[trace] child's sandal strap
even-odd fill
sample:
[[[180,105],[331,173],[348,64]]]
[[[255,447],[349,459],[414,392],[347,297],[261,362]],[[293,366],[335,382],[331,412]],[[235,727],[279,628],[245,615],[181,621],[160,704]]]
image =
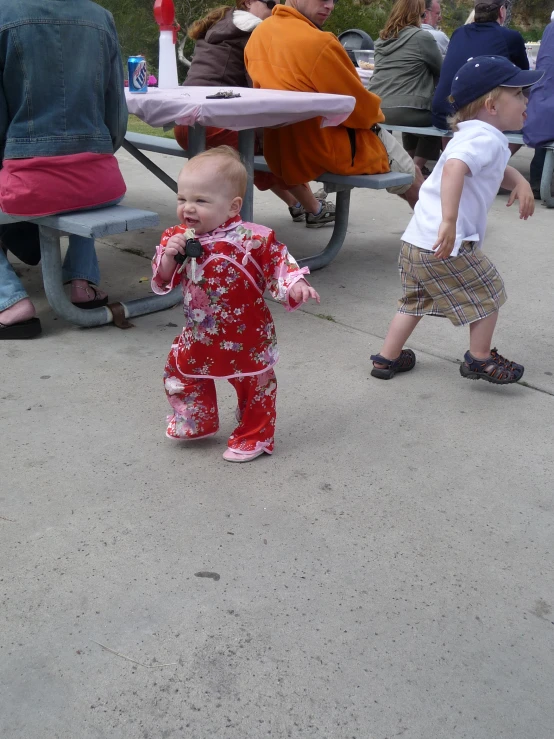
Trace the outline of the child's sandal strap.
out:
[[[394,363],[395,360],[391,360],[386,358],[379,354],[375,355],[371,355],[369,359],[375,363],[386,365],[384,366],[389,367]]]
[[[493,348],[489,357],[484,360],[477,360],[467,351],[464,357],[464,362],[460,368],[462,376],[472,379],[483,379],[496,384],[509,384],[519,381],[523,375],[524,371],[523,366],[507,359],[498,353],[497,349]]]

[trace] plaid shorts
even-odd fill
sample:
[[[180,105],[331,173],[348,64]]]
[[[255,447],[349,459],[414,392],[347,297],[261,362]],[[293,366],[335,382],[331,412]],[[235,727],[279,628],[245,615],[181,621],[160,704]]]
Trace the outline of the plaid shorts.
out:
[[[399,258],[399,267],[403,291],[403,296],[399,301],[398,312],[416,316],[431,315],[446,317],[456,326],[465,325],[484,318],[498,311],[507,299],[502,278],[492,263],[474,243],[465,241],[461,244],[458,256],[438,260],[434,253],[403,242]]]

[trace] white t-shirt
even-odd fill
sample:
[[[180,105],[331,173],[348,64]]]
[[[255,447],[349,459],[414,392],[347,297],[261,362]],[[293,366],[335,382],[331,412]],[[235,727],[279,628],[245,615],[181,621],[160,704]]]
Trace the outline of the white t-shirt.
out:
[[[507,139],[502,132],[482,121],[472,120],[457,124],[459,129],[448,144],[432,172],[421,188],[412,219],[403,235],[402,240],[426,250],[432,251],[442,219],[442,211],[440,194],[442,174],[445,163],[451,159],[459,159],[468,166],[470,173],[465,177],[456,226],[456,242],[451,256],[456,256],[463,241],[483,242],[487,223],[487,214],[498,192],[510,155]]]
[[[427,31],[433,35],[435,39],[439,49],[443,57],[445,56],[448,48],[449,42],[449,38],[443,31],[436,29],[429,24],[422,23],[421,26],[422,29]]]

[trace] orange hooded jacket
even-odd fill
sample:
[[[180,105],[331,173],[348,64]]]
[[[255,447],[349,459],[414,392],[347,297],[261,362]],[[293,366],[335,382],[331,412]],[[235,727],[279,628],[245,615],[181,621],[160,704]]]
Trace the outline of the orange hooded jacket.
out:
[[[307,182],[326,172],[344,175],[384,173],[390,170],[386,150],[377,135],[370,128],[385,119],[380,109],[380,98],[364,88],[350,59],[335,35],[321,30],[294,8],[277,4],[270,17],[256,27],[245,48],[245,63],[255,88],[341,94],[355,96],[356,104],[352,113],[341,125],[322,128],[320,117],[274,129],[264,129],[264,154],[271,170],[291,186]]]

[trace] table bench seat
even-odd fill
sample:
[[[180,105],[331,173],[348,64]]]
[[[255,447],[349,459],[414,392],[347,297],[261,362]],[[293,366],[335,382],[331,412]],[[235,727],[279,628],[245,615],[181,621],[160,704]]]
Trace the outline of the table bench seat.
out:
[[[554,208],[554,198],[551,193],[554,170],[554,141],[547,143],[539,147],[547,150],[541,181],[540,188],[541,199],[548,208]],[[451,131],[444,131],[433,126],[429,127],[420,127],[393,125],[385,123],[379,124],[388,131],[428,136],[437,136],[451,138],[453,134]],[[521,133],[505,133],[506,137],[510,143],[520,145],[526,146]]]
[[[154,212],[136,209],[120,205],[116,205],[92,210],[42,217],[31,217],[11,216],[0,212],[0,225],[25,221],[39,225],[42,272],[45,291],[49,304],[58,315],[68,321],[86,327],[104,325],[114,321],[114,311],[118,323],[125,319],[173,307],[180,299],[180,289],[176,289],[164,296],[149,296],[124,303],[113,303],[108,306],[87,310],[74,306],[65,294],[63,287],[60,237],[66,233],[86,237],[100,238],[124,232],[158,226],[160,217]]]
[[[334,228],[329,241],[325,248],[317,254],[297,261],[302,266],[307,266],[313,271],[327,266],[335,257],[341,249],[345,239],[348,225],[350,198],[350,191],[355,188],[374,189],[378,190],[411,183],[412,179],[409,174],[389,172],[384,174],[347,176],[325,173],[318,177],[317,181],[325,185],[326,192],[337,192]],[[136,158],[148,169],[176,192],[177,188],[176,183],[152,161],[142,154],[140,150],[156,152],[186,158],[188,154],[174,140],[150,135],[127,132],[123,147]],[[264,156],[254,156],[254,171],[270,171]]]

